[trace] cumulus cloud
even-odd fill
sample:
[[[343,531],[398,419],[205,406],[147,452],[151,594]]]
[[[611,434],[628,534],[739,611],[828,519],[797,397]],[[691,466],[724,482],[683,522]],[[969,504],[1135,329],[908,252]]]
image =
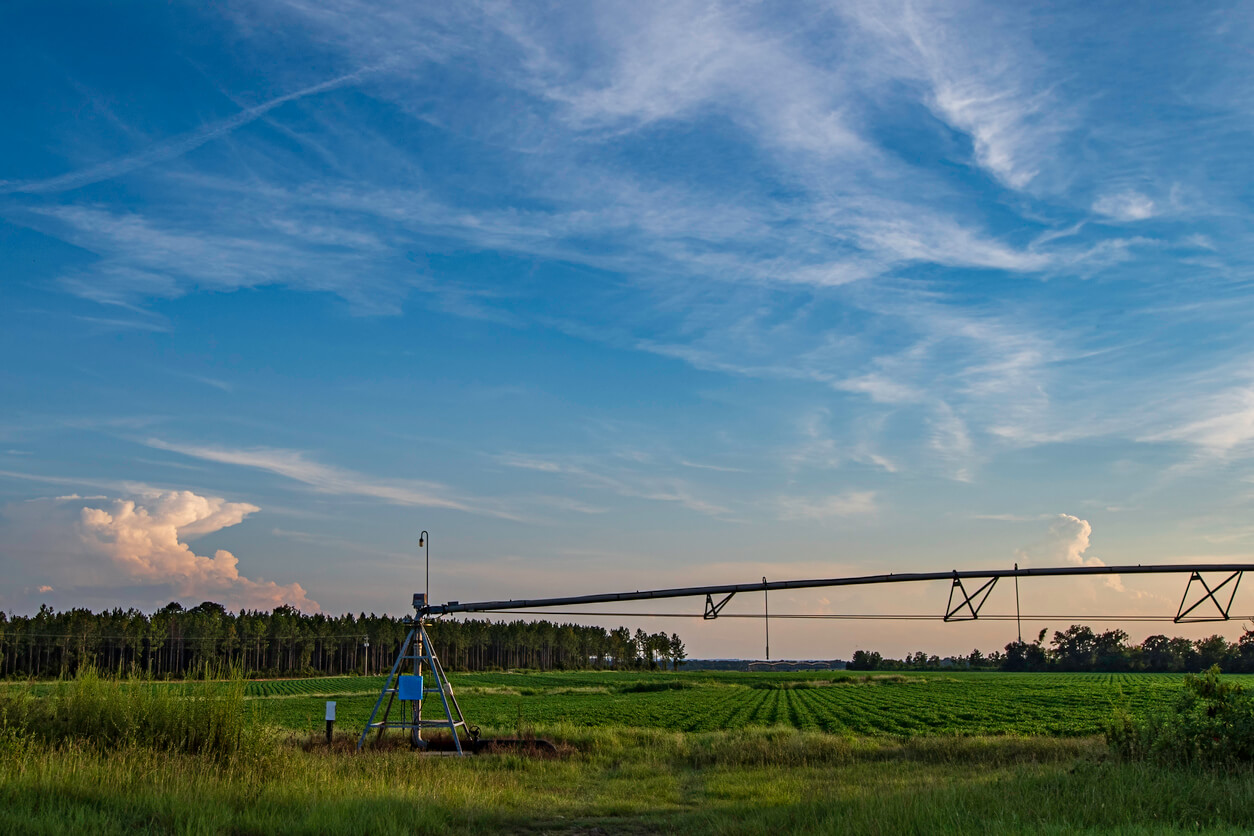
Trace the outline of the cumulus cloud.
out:
[[[1062,559],[1074,565],[1083,565],[1085,561],[1084,553],[1089,549],[1092,530],[1090,522],[1068,514],[1059,514],[1050,527],[1050,533],[1061,552]]]
[[[8,606],[34,606],[36,596],[55,592],[59,600],[85,606],[158,606],[173,599],[214,600],[232,608],[270,609],[285,603],[309,612],[320,609],[299,583],[281,584],[241,574],[237,557],[223,549],[200,555],[188,542],[238,524],[259,509],[254,505],[186,491],[169,491],[142,485],[112,488],[109,496],[84,497],[76,495],[32,499],[0,506],[0,572],[11,591],[24,590]]]
[[[1022,566],[1049,566],[1063,563],[1078,566],[1102,566],[1106,565],[1101,559],[1086,554],[1091,544],[1092,526],[1088,521],[1069,514],[1061,513],[1053,517],[1045,540],[1016,551],[1016,558]],[[1118,575],[1112,575],[1105,578],[1106,585],[1117,592],[1125,591]]]
[[[233,526],[260,509],[252,504],[229,502],[221,498],[201,496],[189,491],[169,491],[143,497],[144,505],[132,499],[116,499],[104,507],[83,506],[80,511],[76,531],[90,553],[107,558],[129,582],[144,585],[169,585],[178,596],[225,599],[232,606],[267,609],[286,603],[308,612],[320,609],[298,582],[281,586],[272,581],[254,580],[240,575],[237,559],[231,552],[219,549],[211,556],[197,555],[184,540]]]

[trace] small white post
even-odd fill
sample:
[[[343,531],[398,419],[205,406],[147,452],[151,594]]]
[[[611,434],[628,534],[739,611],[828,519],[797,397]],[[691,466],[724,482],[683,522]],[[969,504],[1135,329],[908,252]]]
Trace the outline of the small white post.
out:
[[[332,743],[333,733],[333,727],[336,717],[336,701],[327,701],[325,714],[326,726],[326,739],[328,744]]]

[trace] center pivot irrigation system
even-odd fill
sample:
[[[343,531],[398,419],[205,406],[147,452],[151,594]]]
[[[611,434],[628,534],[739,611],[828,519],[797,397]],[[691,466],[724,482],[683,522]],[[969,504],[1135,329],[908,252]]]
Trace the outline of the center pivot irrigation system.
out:
[[[478,729],[467,724],[425,628],[430,620],[453,614],[482,613],[490,614],[526,610],[535,615],[569,615],[639,617],[698,617],[709,620],[725,617],[763,618],[766,629],[766,657],[769,661],[769,618],[801,618],[970,621],[979,620],[1016,620],[1022,642],[1021,621],[1072,618],[1102,621],[1166,621],[1188,623],[1254,619],[1254,616],[1232,616],[1231,609],[1243,572],[1254,571],[1254,564],[1189,564],[1018,568],[1010,569],[888,574],[839,578],[780,581],[713,586],[691,587],[546,598],[429,605],[427,593],[415,593],[412,600],[417,616],[404,619],[410,628],[357,745],[360,750],[372,730],[403,729],[409,731],[413,745],[424,750],[423,729],[441,729],[449,731],[457,754],[464,754],[463,733],[474,746],[478,744]],[[1111,615],[1058,616],[1021,615],[1019,604],[1018,578],[1130,575],[1139,574],[1188,574],[1188,582],[1175,616]],[[949,581],[949,595],[943,615],[895,614],[769,614],[769,593],[773,591],[923,582]],[[588,611],[555,611],[550,608],[705,596],[704,613],[651,613]],[[1015,579],[1015,614],[981,615],[981,610],[1000,578]],[[736,594],[763,592],[763,614],[722,614],[723,609]],[[422,702],[427,694],[438,694],[442,719],[422,719]],[[1202,573],[1226,575],[1217,583],[1205,581]],[[402,702],[399,719],[390,719],[397,701]]]

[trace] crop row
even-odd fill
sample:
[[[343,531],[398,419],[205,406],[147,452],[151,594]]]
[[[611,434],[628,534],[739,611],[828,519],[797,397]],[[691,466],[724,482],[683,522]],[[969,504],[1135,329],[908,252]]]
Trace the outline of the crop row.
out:
[[[354,693],[380,688],[383,680],[379,677],[320,677],[316,678],[271,680],[260,680],[249,682],[246,687],[246,695],[251,697],[292,696],[307,694],[321,694]]]
[[[760,725],[780,725],[838,733],[906,735],[948,733],[1081,735],[1099,733],[1117,705],[1137,709],[1160,703],[1180,687],[1181,677],[1167,675],[1041,674],[964,674],[868,678],[833,672],[823,677],[776,674],[703,675],[587,673],[534,675],[502,673],[452,676],[468,720],[487,728],[509,729],[519,725],[539,727],[561,722],[582,726],[626,726],[697,732]],[[338,699],[340,721],[351,726],[365,721],[383,679],[373,678],[327,678],[249,683],[249,691],[264,716],[285,726],[301,728],[320,717],[322,696]]]

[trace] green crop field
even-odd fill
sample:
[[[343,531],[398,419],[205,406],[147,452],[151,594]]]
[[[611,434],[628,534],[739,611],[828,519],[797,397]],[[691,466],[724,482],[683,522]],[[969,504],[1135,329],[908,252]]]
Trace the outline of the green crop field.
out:
[[[856,674],[849,672],[744,673],[732,672],[635,673],[631,672],[519,673],[450,674],[457,697],[469,721],[486,729],[538,728],[560,724],[579,727],[622,727],[697,732],[776,726],[840,734],[873,735],[1024,735],[1083,736],[1100,734],[1117,706],[1139,711],[1167,699],[1180,685],[1183,676],[1166,674],[1101,674],[960,672],[946,673]],[[373,706],[384,678],[347,677],[253,682],[245,691],[263,719],[293,730],[322,728],[324,701],[335,699],[340,729],[361,728]],[[426,711],[439,711],[437,700]],[[1240,682],[1254,677],[1230,677]]]

